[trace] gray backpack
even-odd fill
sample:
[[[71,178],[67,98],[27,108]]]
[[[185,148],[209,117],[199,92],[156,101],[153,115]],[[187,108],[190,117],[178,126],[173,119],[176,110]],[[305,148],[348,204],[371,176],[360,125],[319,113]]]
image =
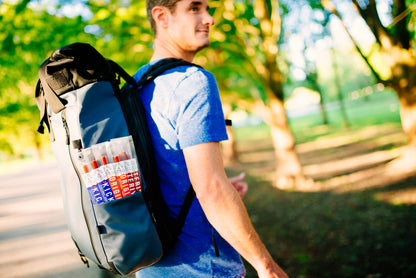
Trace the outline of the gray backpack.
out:
[[[73,240],[84,263],[88,264],[88,258],[103,268],[122,275],[130,274],[159,261],[165,251],[173,247],[183,225],[195,194],[191,185],[177,220],[166,217],[166,207],[160,191],[156,165],[152,150],[152,144],[139,94],[141,88],[167,69],[181,65],[193,65],[182,60],[166,59],[154,64],[138,83],[113,61],[106,59],[89,44],[75,43],[56,50],[42,65],[39,70],[39,79],[36,89],[36,100],[40,111],[41,119],[38,131],[43,133],[45,124],[49,132],[52,148],[60,168],[63,203],[69,229]],[[120,77],[127,82],[120,90]]]

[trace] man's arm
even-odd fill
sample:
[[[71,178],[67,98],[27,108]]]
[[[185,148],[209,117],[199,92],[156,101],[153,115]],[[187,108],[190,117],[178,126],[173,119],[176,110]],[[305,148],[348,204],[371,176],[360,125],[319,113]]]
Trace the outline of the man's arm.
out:
[[[257,270],[259,277],[288,277],[284,271],[276,264],[260,239],[252,225],[244,205],[237,191],[229,181],[225,173],[221,155],[220,147],[218,142],[210,142],[188,147],[183,150],[190,178],[198,199],[209,221],[224,239],[229,243]]]

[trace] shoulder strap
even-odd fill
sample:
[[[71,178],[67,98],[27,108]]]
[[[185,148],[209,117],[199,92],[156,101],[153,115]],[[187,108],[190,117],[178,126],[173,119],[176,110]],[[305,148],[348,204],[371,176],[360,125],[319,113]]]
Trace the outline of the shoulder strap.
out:
[[[173,58],[166,58],[157,62],[153,65],[149,67],[149,69],[145,72],[141,78],[137,83],[139,87],[143,86],[155,79],[158,76],[167,70],[180,66],[194,66],[202,68],[199,65],[191,63],[181,59]]]
[[[129,84],[133,86],[137,86],[137,83],[132,76],[125,71],[120,65],[113,61],[109,59],[107,59],[107,61],[111,67],[114,72],[115,72]]]
[[[144,86],[152,81],[158,76],[164,72],[170,69],[180,66],[194,66],[201,67],[197,65],[180,59],[172,58],[167,58],[159,61],[153,65],[151,65],[147,71],[143,75],[139,81],[137,82],[120,68],[116,63],[112,62],[112,66],[116,69],[115,71],[128,83],[135,88],[140,90]],[[176,220],[171,220],[169,227],[171,233],[175,240],[176,240],[179,235],[180,234],[196,194],[191,184],[187,193],[178,216]]]
[[[153,65],[146,71],[138,82],[119,65],[115,62],[111,60],[107,60],[110,65],[115,72],[129,84],[134,87],[139,88],[147,84],[153,80],[158,76],[167,70],[174,68],[178,66],[185,66],[183,65],[200,67],[202,66],[185,61],[181,59],[171,58],[167,58],[159,61]]]
[[[196,195],[192,185],[191,184],[186,196],[184,201],[177,219],[176,220],[175,234],[174,234],[176,239],[177,238],[181,232],[182,229],[184,225],[185,221],[190,209],[193,202],[193,200],[195,196]]]
[[[41,88],[41,82],[39,79],[36,86],[35,95],[35,97],[37,105],[40,111],[40,122],[37,128],[37,132],[44,134],[44,122],[47,126],[49,132],[50,128],[47,119],[47,105],[46,100],[44,96],[43,90]]]
[[[143,75],[137,84],[139,88],[146,85],[152,81],[158,76],[164,72],[170,69],[180,66],[194,66],[199,67],[201,66],[186,61],[181,59],[171,58],[167,58],[159,61],[150,67]],[[196,194],[191,184],[190,185],[178,216],[174,224],[174,236],[176,240],[181,232],[190,209]]]

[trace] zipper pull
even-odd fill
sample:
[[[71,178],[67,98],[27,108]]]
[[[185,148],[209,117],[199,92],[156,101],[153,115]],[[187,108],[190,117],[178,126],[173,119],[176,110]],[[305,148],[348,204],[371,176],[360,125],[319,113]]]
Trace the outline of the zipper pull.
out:
[[[64,110],[61,115],[62,117],[63,126],[66,132],[66,145],[69,145],[70,143],[70,136],[68,124],[66,120],[66,110]]]
[[[217,257],[219,257],[220,256],[219,249],[216,242],[214,234],[214,230],[212,227],[212,238],[215,251],[216,258]]]

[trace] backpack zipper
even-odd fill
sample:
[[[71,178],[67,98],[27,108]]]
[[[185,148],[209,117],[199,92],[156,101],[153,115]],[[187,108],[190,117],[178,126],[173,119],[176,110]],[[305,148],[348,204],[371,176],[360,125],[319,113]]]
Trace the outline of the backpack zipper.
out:
[[[215,239],[214,230],[213,226],[212,228],[212,239],[215,252],[215,254],[217,258],[221,256],[220,255],[219,249],[217,243]]]
[[[68,147],[68,151],[70,159],[73,169],[75,169],[76,174],[78,178],[80,186],[80,194],[82,211],[87,228],[89,234],[91,239],[93,238],[91,232],[91,228],[89,224],[83,203],[83,193],[82,182],[80,174],[74,162],[73,154],[72,153],[70,147],[70,135],[69,128],[68,124],[66,120],[66,109],[64,109],[61,115],[63,126],[65,130],[66,134],[66,144]],[[99,258],[98,258],[96,250],[93,243],[91,241],[91,245],[95,256],[97,260],[100,264],[102,264]],[[85,255],[78,249],[80,254],[82,254],[82,256],[80,255],[82,261],[84,262],[83,257],[86,259]]]
[[[63,126],[65,130],[66,134],[66,139],[65,143],[69,148],[70,142],[70,134],[68,124],[66,120],[66,110],[63,110],[62,114],[61,115]],[[72,156],[71,158],[71,162],[73,165]],[[71,157],[71,152],[70,155]]]

